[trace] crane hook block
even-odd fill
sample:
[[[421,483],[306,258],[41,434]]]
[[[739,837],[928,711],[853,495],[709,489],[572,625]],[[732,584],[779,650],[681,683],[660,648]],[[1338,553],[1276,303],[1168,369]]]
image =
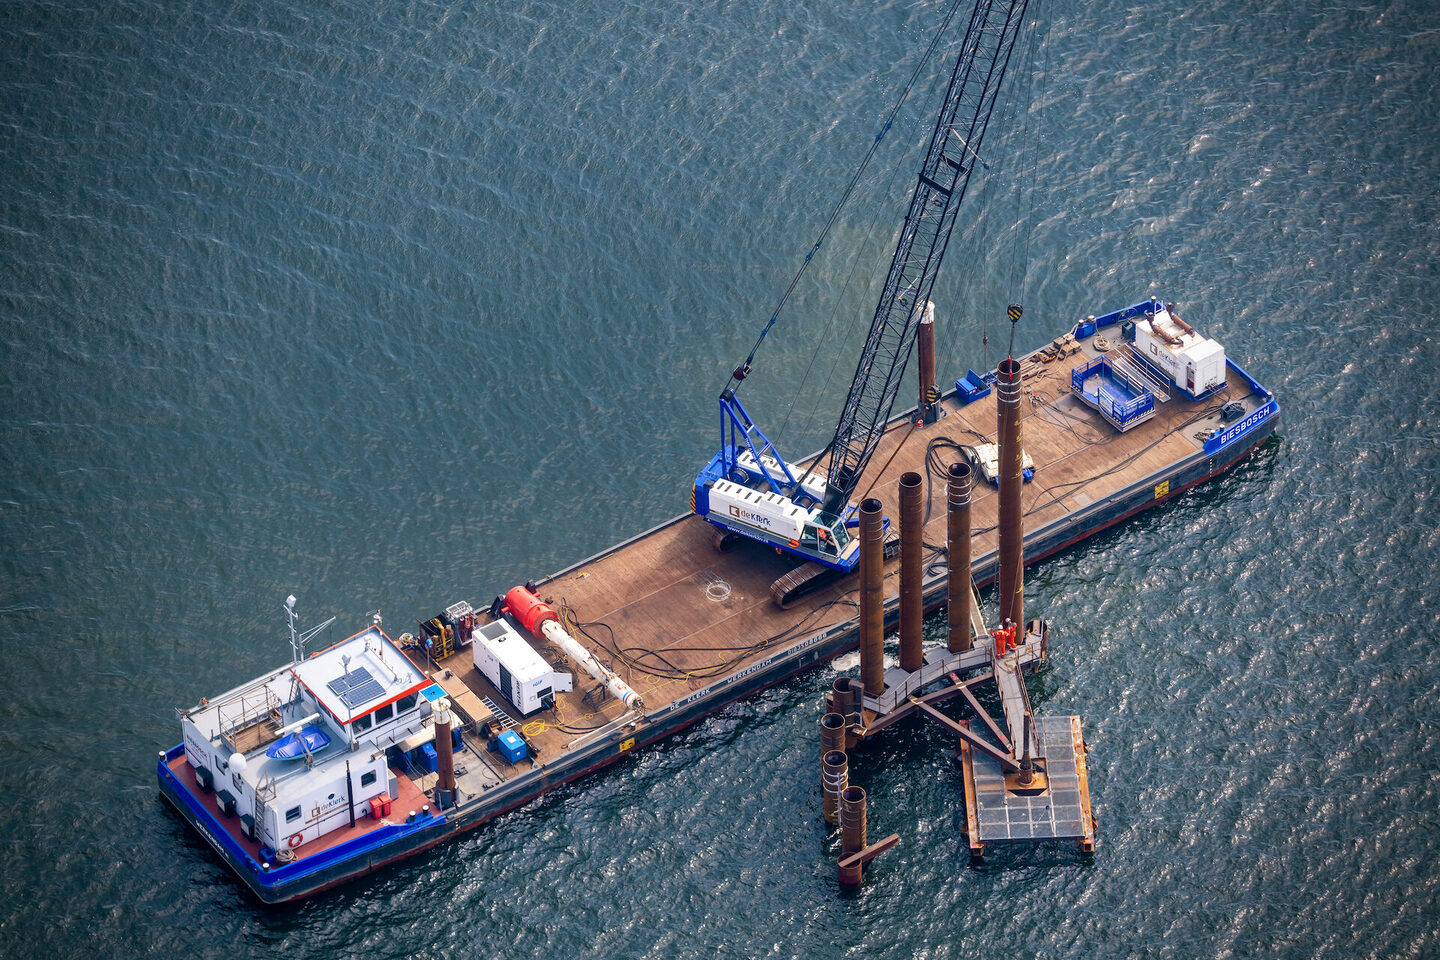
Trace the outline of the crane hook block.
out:
[[[1008,306],[1007,311],[1009,320],[1013,323],[1018,323],[1023,313],[1022,305],[1013,303]]]

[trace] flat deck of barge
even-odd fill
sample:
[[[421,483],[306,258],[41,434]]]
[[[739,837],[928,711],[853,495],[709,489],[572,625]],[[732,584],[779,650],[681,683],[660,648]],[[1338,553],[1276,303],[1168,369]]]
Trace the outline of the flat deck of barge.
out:
[[[711,527],[697,516],[681,517],[540,582],[538,593],[588,636],[583,642],[643,696],[648,714],[664,708],[722,678],[733,676],[782,649],[854,620],[859,577],[844,578],[782,610],[770,600],[770,583],[797,563],[752,540],[722,554],[712,544]],[[1070,393],[1070,371],[1100,354],[1087,338],[1047,362],[1034,353],[1022,361],[1026,451],[1035,464],[1034,480],[1023,487],[1028,563],[1067,544],[1032,544],[1032,536],[1140,484],[1148,504],[1174,494],[1185,484],[1167,479],[1178,465],[1203,453],[1207,436],[1225,427],[1220,408],[1238,399],[1248,414],[1268,401],[1236,368],[1229,371],[1229,389],[1198,403],[1175,397],[1157,405],[1156,417],[1122,434]],[[918,426],[906,415],[892,423],[857,490],[879,498],[892,518],[898,515],[898,482],[904,471],[926,472],[927,447],[938,438],[969,445],[995,441],[995,394],[963,406],[952,392],[943,401],[943,417],[930,426]],[[547,763],[557,758],[592,729],[625,713],[619,702],[585,703],[583,693],[597,684],[578,673],[575,692],[559,695],[556,710],[534,714],[519,726]],[[998,491],[981,482],[973,492],[974,572],[981,585],[993,578],[997,545]],[[944,466],[926,485],[926,545],[946,542]],[[452,674],[445,685],[455,691],[457,678],[475,695],[504,703],[496,690],[474,668],[467,648],[441,665]],[[946,572],[943,552],[927,548],[927,607],[940,603],[939,586]],[[887,563],[887,598],[896,597],[898,560]],[[560,653],[535,640],[542,654],[557,659]],[[951,447],[940,456],[945,464],[961,455]]]

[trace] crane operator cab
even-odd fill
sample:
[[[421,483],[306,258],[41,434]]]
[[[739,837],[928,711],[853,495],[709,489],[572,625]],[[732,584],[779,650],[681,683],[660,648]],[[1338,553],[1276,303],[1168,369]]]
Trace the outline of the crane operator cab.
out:
[[[801,548],[836,560],[854,538],[837,517],[831,514],[821,514],[815,522],[805,522],[798,542]]]

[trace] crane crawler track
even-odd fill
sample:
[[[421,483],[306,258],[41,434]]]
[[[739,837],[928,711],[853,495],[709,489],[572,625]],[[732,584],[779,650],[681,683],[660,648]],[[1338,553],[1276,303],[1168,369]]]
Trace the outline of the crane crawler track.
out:
[[[834,582],[838,579],[854,575],[842,572],[814,561],[809,561],[799,565],[772,582],[770,589],[771,599],[782,609],[786,609],[794,603],[817,590]],[[884,539],[883,552],[886,560],[894,558],[899,553],[899,535],[895,530],[888,530]]]

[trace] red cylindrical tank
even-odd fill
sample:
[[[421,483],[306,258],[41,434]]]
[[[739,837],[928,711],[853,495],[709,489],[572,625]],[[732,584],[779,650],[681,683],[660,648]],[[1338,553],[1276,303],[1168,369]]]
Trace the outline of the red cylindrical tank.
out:
[[[505,596],[505,608],[513,616],[532,634],[539,636],[541,625],[548,620],[559,620],[558,616],[552,608],[523,586],[518,586],[511,589]]]

